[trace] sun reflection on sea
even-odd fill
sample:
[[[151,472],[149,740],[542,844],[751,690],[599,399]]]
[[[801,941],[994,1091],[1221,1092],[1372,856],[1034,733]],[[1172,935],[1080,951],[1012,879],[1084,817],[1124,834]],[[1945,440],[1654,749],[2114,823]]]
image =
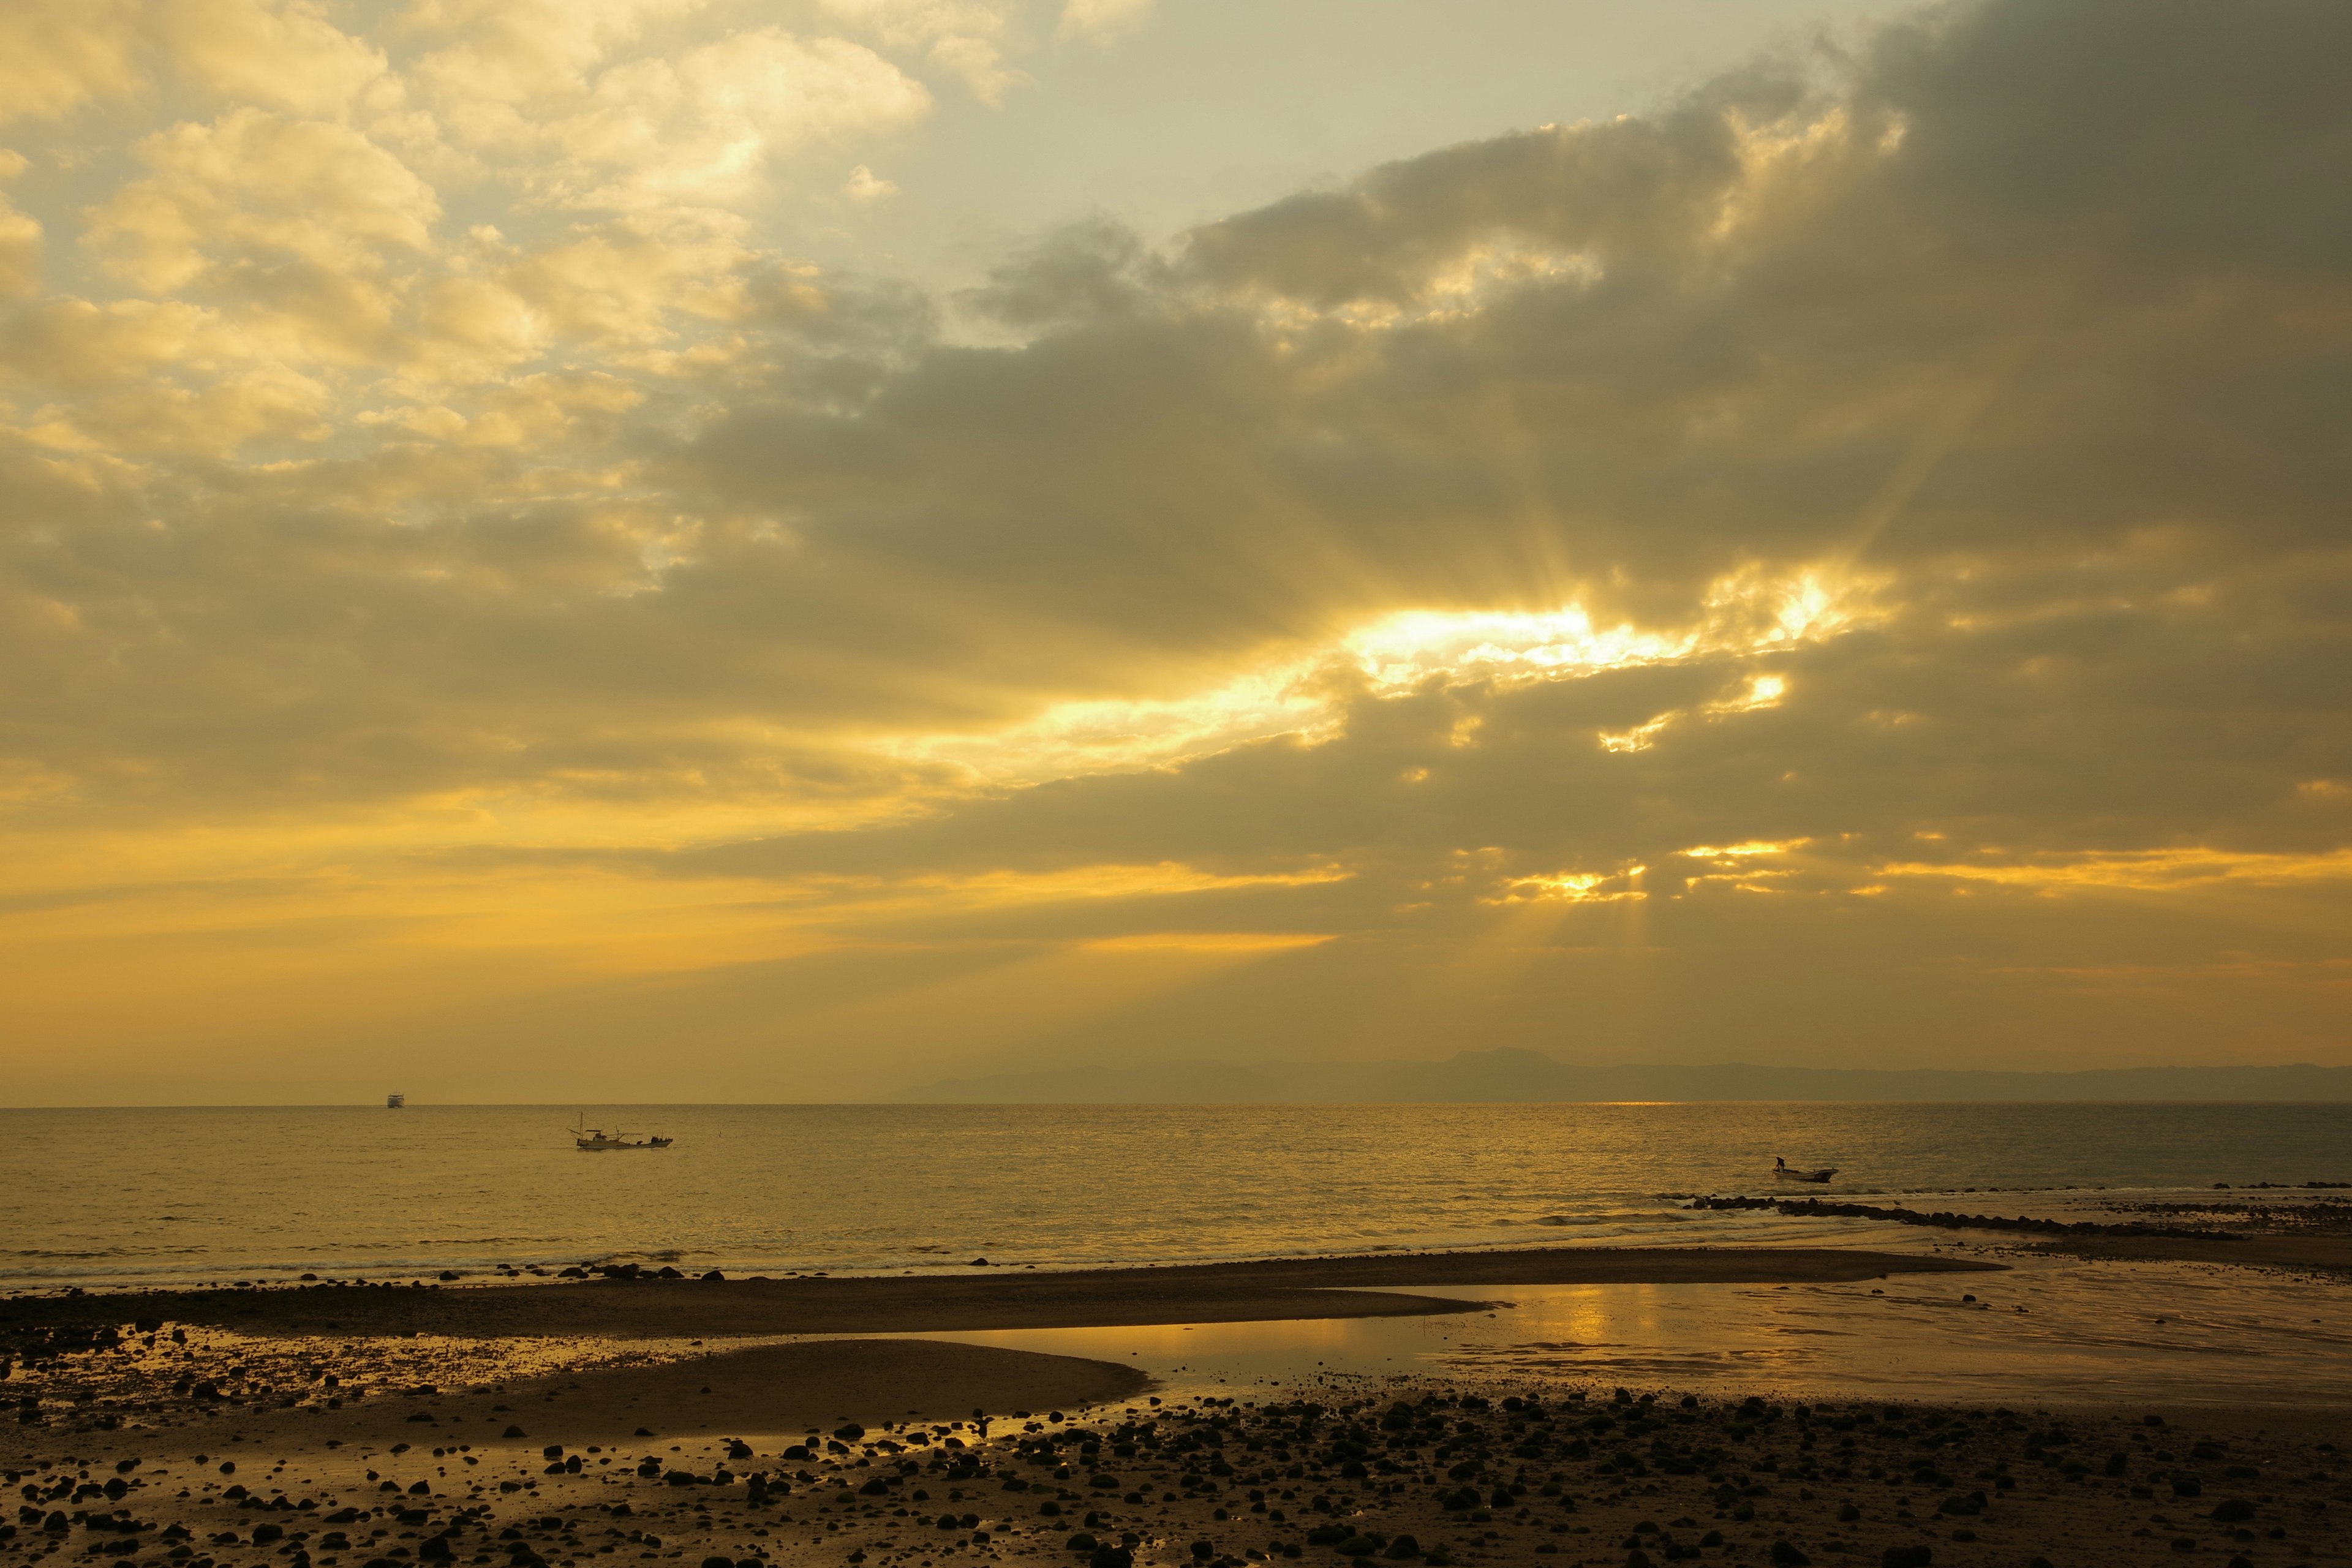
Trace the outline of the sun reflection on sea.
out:
[[[1893,1277],[1849,1283],[1772,1285],[1693,1284],[1454,1287],[1429,1293],[1478,1299],[1471,1310],[1433,1316],[936,1334],[928,1337],[1100,1359],[1141,1367],[1181,1394],[1304,1378],[1468,1380],[1506,1389],[1546,1385],[1686,1389],[1811,1397],[2100,1405],[2145,1403],[2159,1388],[2165,1404],[2352,1404],[2352,1310],[2326,1282],[2158,1263],[2095,1262],[2003,1252],[2007,1273]]]

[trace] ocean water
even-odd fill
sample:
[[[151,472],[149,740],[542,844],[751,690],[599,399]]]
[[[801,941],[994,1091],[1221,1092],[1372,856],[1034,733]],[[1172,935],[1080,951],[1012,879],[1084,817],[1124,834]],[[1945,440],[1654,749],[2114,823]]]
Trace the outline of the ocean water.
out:
[[[331,1278],[407,1279],[446,1269],[634,1260],[740,1272],[958,1270],[981,1254],[998,1263],[1088,1266],[1446,1245],[1861,1242],[1882,1247],[1935,1245],[1935,1234],[1861,1221],[1686,1212],[1674,1194],[1773,1191],[1771,1159],[1840,1168],[1836,1182],[1801,1194],[1861,1194],[1979,1211],[2074,1216],[2139,1198],[2210,1194],[2212,1184],[2352,1180],[2352,1105],[1408,1105],[1404,1106],[853,1106],[589,1108],[590,1121],[675,1136],[668,1151],[591,1154],[571,1146],[572,1108],[467,1107],[0,1110],[0,1287],[17,1289],[286,1279],[308,1271]]]

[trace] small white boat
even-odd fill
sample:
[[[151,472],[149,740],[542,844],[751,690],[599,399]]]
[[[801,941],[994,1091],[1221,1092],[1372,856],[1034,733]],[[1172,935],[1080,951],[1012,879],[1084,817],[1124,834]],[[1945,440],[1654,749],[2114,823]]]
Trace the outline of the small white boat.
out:
[[[587,1152],[661,1149],[669,1148],[675,1140],[666,1137],[649,1137],[632,1141],[625,1132],[617,1130],[611,1131],[585,1127],[583,1113],[572,1130],[576,1149]]]
[[[1774,1173],[1779,1179],[1826,1184],[1836,1173],[1836,1168],[1832,1167],[1802,1170],[1788,1166],[1784,1159],[1776,1157]]]

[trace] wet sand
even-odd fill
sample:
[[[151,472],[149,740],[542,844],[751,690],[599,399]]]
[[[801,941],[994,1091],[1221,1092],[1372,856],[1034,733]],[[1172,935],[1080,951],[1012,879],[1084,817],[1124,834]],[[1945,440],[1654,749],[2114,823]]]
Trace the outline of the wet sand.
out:
[[[2331,1235],[2252,1235],[2232,1239],[2207,1237],[2091,1237],[2042,1244],[2032,1249],[2074,1257],[2223,1265],[2311,1271],[2352,1272],[2352,1237]]]
[[[586,1445],[609,1446],[657,1436],[665,1442],[742,1433],[782,1434],[829,1429],[844,1421],[950,1420],[1019,1408],[1089,1405],[1143,1394],[1152,1381],[1139,1371],[1097,1360],[924,1340],[847,1339],[688,1353],[685,1359],[597,1368],[424,1394],[394,1390],[327,1409],[316,1398],[291,1408],[234,1411],[179,1421],[179,1427],[231,1428],[249,1445],[322,1449],[331,1442],[366,1447],[405,1442],[414,1447]]]
[[[2031,1244],[2029,1250],[2087,1258],[2110,1258],[2352,1273],[2352,1205],[2330,1196],[2313,1198],[2295,1194],[2274,1197],[2267,1190],[2215,1199],[2155,1201],[2113,1200],[2104,1206],[2122,1218],[2105,1221],[2002,1215],[1839,1199],[1740,1196],[1696,1198],[1691,1209],[1745,1210],[1806,1217],[1826,1215],[1938,1229],[1953,1233],[1987,1231],[2018,1237],[2048,1236],[2051,1239]]]
[[[723,1280],[638,1279],[491,1289],[325,1284],[262,1289],[126,1292],[98,1297],[37,1297],[0,1301],[0,1332],[139,1318],[228,1327],[243,1333],[445,1334],[478,1338],[586,1335],[631,1338],[738,1337],[803,1333],[895,1333],[994,1328],[1080,1327],[1411,1314],[1467,1310],[1470,1302],[1374,1290],[1532,1284],[1801,1283],[2000,1268],[1960,1259],[1835,1248],[1571,1248],[1376,1255],[1057,1272],[976,1268],[967,1275]]]

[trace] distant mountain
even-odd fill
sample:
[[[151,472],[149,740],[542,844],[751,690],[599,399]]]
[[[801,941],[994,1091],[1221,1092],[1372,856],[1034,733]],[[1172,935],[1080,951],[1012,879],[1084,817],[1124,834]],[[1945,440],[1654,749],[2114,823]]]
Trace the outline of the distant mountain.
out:
[[[891,1097],[901,1103],[1402,1103],[1666,1100],[1687,1101],[2267,1101],[2352,1102],[2352,1066],[2158,1067],[2053,1072],[1780,1068],[1750,1064],[1575,1066],[1525,1049],[1503,1048],[1433,1060],[1240,1063],[1196,1060],[1130,1067],[1088,1067],[940,1080]]]

